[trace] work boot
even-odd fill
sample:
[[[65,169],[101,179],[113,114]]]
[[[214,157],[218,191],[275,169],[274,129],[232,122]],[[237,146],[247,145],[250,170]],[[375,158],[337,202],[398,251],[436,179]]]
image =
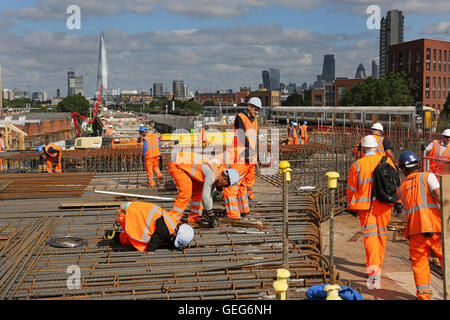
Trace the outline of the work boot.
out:
[[[156,186],[155,182],[153,181],[149,181],[148,184],[150,188],[155,188]]]
[[[214,228],[218,226],[218,223],[217,218],[213,210],[208,211],[210,212],[206,212],[206,214],[204,215],[207,222],[210,228]]]

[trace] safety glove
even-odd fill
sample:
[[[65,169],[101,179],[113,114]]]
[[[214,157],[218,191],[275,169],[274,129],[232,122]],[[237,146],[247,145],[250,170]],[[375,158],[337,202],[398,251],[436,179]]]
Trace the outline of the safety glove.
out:
[[[404,209],[403,205],[400,203],[395,203],[394,208],[394,214],[397,218],[398,217],[403,213]]]

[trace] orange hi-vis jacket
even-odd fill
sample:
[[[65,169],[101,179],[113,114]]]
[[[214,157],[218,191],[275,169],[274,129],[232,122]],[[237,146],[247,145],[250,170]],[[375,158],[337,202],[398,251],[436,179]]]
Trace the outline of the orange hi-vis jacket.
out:
[[[249,164],[257,164],[257,142],[258,126],[258,122],[256,117],[253,122],[248,118],[248,116],[242,113],[238,113],[236,117],[240,117],[244,123],[245,129],[245,134],[248,141],[248,145],[249,151],[252,150],[249,154]],[[235,128],[234,133],[234,145],[236,154],[235,155],[235,159],[242,155],[242,153],[245,149],[245,142],[240,140],[238,134],[238,129]]]
[[[143,138],[147,143],[147,149],[146,153],[145,158],[151,158],[156,157],[161,155],[160,149],[159,146],[159,139],[157,135],[155,134],[149,133]]]
[[[439,159],[448,160],[450,161],[450,145],[449,145],[445,148],[441,145],[441,141],[439,140],[433,140],[433,147],[429,154],[428,153],[428,157],[433,158]],[[435,173],[439,171],[443,164],[438,161],[436,161],[430,160],[429,171]]]
[[[306,138],[308,137],[307,126],[308,125],[302,124],[304,125],[300,126],[300,135],[302,138]]]
[[[182,151],[177,153],[176,157],[172,161],[176,164],[178,168],[184,171],[194,180],[203,184],[204,180],[204,176],[201,170],[201,166],[206,163],[212,170],[215,173],[216,179],[221,175],[224,168],[220,166],[219,161],[214,161],[214,159],[209,159],[203,155],[192,152],[184,152]]]
[[[430,172],[415,172],[407,176],[405,181],[401,184],[399,194],[402,202],[406,209],[407,215],[407,221],[404,233],[405,238],[421,233],[430,232],[441,233],[441,214],[439,201],[432,196],[428,186],[427,179]]]
[[[154,233],[156,220],[162,216],[170,234],[174,234],[177,226],[180,222],[180,218],[178,216],[171,214],[158,206],[151,203],[135,201],[131,203],[128,208],[125,217],[125,233],[132,239],[140,242],[147,243],[149,242],[151,237]]]
[[[295,127],[290,127],[289,130],[289,139],[295,143],[296,144],[298,144],[298,138],[297,131]]]
[[[373,173],[382,157],[381,155],[368,155],[354,162],[350,169],[347,182],[347,208],[350,210],[370,210],[371,206],[371,202],[376,198],[371,198],[373,185]],[[394,164],[389,157],[386,162],[395,168]]]
[[[385,156],[386,154],[383,143],[384,139],[385,138],[377,135],[372,135],[377,141],[378,145],[376,150],[376,154],[378,155]],[[364,157],[364,150],[362,146],[362,142],[363,138],[361,138],[360,143],[359,145],[361,149],[360,152],[360,156],[361,158]]]
[[[60,157],[62,153],[62,149],[56,145],[52,144],[47,144],[44,149],[47,156],[53,158],[55,158],[59,155],[56,153],[50,153],[49,150],[50,147],[56,150],[59,150],[60,152]]]

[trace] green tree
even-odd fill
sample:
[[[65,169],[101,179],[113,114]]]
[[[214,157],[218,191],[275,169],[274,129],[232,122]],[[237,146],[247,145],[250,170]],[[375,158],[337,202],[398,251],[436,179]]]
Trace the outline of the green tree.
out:
[[[415,105],[414,93],[416,89],[416,85],[412,81],[404,72],[400,73],[390,73],[385,77],[377,79],[370,77],[364,81],[353,86],[351,88],[344,91],[343,95],[339,101],[339,106],[411,106]]]
[[[284,106],[310,106],[311,104],[311,90],[305,90],[302,95],[296,93],[290,94],[286,100],[287,101],[282,102],[283,107]]]
[[[203,110],[203,108],[202,104],[199,103],[194,101],[189,101],[184,104],[184,111],[190,115],[192,115],[197,116],[201,114]]]
[[[450,114],[450,92],[447,97],[446,103],[445,103],[443,108],[443,112],[447,114]]]
[[[70,95],[60,101],[57,106],[56,109],[57,112],[77,112],[82,115],[84,116],[88,116],[89,114],[89,110],[90,106],[89,102],[84,96],[80,95],[77,95],[73,94],[75,95]]]
[[[214,106],[217,104],[212,100],[208,100],[204,102],[203,105],[204,106]]]

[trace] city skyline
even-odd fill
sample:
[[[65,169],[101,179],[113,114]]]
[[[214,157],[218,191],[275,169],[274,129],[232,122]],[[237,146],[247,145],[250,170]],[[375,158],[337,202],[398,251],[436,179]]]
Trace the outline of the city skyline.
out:
[[[262,1],[257,5],[252,1],[232,1],[226,5],[218,1],[189,0],[181,3],[174,1],[108,1],[100,0],[94,5],[85,0],[77,1],[82,13],[81,30],[67,30],[66,21],[69,16],[65,11],[72,1],[43,1],[20,0],[13,3],[0,3],[0,26],[5,33],[0,41],[0,63],[3,69],[3,88],[37,91],[46,90],[52,94],[67,81],[67,69],[72,68],[84,77],[84,89],[86,96],[92,97],[96,90],[99,34],[103,31],[108,51],[111,88],[147,90],[155,83],[163,83],[164,87],[170,87],[173,80],[180,79],[193,91],[213,92],[222,89],[232,89],[237,92],[242,85],[257,89],[261,79],[261,71],[271,67],[280,69],[282,83],[312,83],[320,72],[325,54],[334,54],[336,63],[336,77],[353,77],[358,63],[369,66],[372,60],[379,60],[379,29],[369,30],[366,23],[369,16],[366,11],[368,5],[355,0],[339,1]],[[382,18],[390,10],[400,9],[405,17],[405,41],[423,38],[450,40],[448,16],[450,5],[447,1],[439,1],[431,7],[425,1],[400,1],[387,5],[382,1],[372,3],[380,6]],[[103,6],[109,10],[99,10]]]

